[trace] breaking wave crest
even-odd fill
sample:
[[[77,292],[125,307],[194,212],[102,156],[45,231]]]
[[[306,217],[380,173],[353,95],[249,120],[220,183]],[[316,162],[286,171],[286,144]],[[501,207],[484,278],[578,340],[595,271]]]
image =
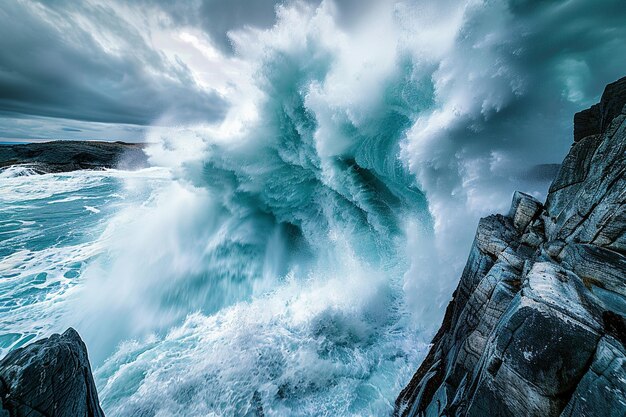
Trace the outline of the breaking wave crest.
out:
[[[104,407],[110,415],[261,415],[357,415],[390,412],[391,402],[421,352],[404,296],[405,274],[412,267],[406,235],[418,231],[427,239],[432,233],[432,222],[425,197],[400,156],[402,139],[420,110],[429,105],[433,85],[413,77],[410,61],[390,73],[364,70],[376,91],[351,95],[354,105],[340,103],[347,98],[337,91],[337,66],[343,56],[333,36],[342,36],[326,9],[280,9],[280,24],[250,47],[249,39],[239,40],[250,82],[244,100],[235,103],[222,125],[153,131],[148,152],[154,164],[171,168],[173,182],[155,192],[146,204],[119,212],[104,234],[111,243],[110,252],[86,269],[84,287],[72,311],[98,365],[96,373]],[[304,33],[286,41],[282,27],[306,24]]]

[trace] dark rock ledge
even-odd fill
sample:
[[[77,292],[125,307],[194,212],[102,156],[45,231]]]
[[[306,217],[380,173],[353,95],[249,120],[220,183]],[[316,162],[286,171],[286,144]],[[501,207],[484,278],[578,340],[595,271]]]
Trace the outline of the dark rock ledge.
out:
[[[510,416],[565,417],[626,417],[626,77],[606,87],[600,104],[575,115],[575,141],[550,189],[545,205],[528,195],[516,191],[509,215],[492,215],[480,221],[473,246],[459,284],[447,309],[442,326],[433,340],[431,350],[409,383],[396,400],[395,417],[506,417]]]
[[[52,142],[20,144],[0,145],[0,170],[9,166],[20,165],[26,166],[37,173],[66,172],[87,169],[101,169],[108,168],[135,169],[147,166],[147,157],[143,151],[144,144],[138,143],[91,141],[50,141]]]
[[[98,397],[89,362],[85,345],[76,331],[71,328],[61,335],[55,334],[48,338],[37,341],[25,347],[13,351],[0,361],[0,417],[105,417],[100,407]]]

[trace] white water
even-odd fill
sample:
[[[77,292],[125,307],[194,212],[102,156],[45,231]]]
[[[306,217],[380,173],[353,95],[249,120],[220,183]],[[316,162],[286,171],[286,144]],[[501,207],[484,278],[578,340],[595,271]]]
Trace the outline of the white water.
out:
[[[261,35],[260,44],[240,53],[255,65],[241,64],[250,75],[243,95],[222,125],[160,131],[149,137],[151,162],[164,169],[124,174],[118,171],[5,178],[7,211],[26,210],[28,219],[42,209],[42,221],[58,217],[59,237],[52,238],[46,225],[46,239],[20,251],[12,241],[4,241],[13,252],[4,261],[4,271],[24,270],[24,274],[7,280],[8,297],[25,305],[11,308],[8,344],[15,347],[33,335],[44,335],[72,324],[88,344],[104,409],[109,416],[144,415],[275,415],[380,415],[391,411],[394,397],[408,379],[424,347],[416,326],[434,328],[434,323],[419,323],[411,318],[403,288],[412,259],[407,234],[433,235],[425,198],[400,157],[402,139],[420,105],[420,86],[406,82],[407,72],[387,74],[394,62],[362,72],[379,90],[359,95],[355,86],[345,85],[361,112],[352,116],[332,85],[337,59],[344,59],[333,36],[338,34],[328,9],[282,9],[285,28],[304,23],[307,31],[285,43],[284,26]],[[19,289],[25,287],[40,294],[38,298],[22,296]],[[21,227],[15,239],[30,242],[29,234]],[[436,317],[442,301],[430,300]],[[64,241],[64,233],[81,236]],[[257,56],[262,47],[268,56]]]
[[[4,215],[2,250],[8,252],[1,262],[3,310],[8,324],[3,330],[3,349],[16,347],[32,339],[71,325],[79,330],[88,344],[105,410],[111,415],[244,415],[262,407],[266,415],[358,414],[390,411],[392,398],[407,378],[421,351],[402,296],[403,275],[408,266],[401,230],[387,236],[361,223],[359,210],[350,215],[350,204],[343,207],[338,225],[310,237],[247,204],[249,199],[228,201],[228,207],[211,186],[197,188],[182,180],[172,180],[166,169],[150,169],[132,173],[118,171],[59,174],[5,178],[2,185],[13,191],[0,202]],[[303,206],[318,223],[325,220],[314,207]],[[363,184],[356,195],[372,198]]]

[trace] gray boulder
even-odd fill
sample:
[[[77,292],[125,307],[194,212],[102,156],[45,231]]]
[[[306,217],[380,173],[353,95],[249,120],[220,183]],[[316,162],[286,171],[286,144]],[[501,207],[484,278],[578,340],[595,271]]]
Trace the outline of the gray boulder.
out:
[[[98,397],[89,362],[85,345],[76,331],[71,328],[61,335],[55,334],[48,338],[34,342],[25,347],[13,351],[0,361],[0,417],[105,417],[100,407]]]

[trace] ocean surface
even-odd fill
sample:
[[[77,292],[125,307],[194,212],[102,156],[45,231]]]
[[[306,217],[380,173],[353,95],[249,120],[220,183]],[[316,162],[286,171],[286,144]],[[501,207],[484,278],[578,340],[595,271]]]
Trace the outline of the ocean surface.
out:
[[[395,398],[411,376],[424,353],[450,293],[428,270],[436,271],[433,254],[434,224],[427,202],[403,152],[407,134],[420,112],[433,104],[433,83],[417,75],[407,59],[388,62],[382,69],[365,62],[360,81],[343,72],[332,35],[313,39],[268,32],[258,39],[268,45],[239,53],[251,55],[237,67],[242,79],[225,119],[218,124],[151,130],[146,137],[151,168],[134,171],[107,170],[38,175],[26,166],[11,167],[0,172],[0,354],[71,326],[77,329],[87,344],[103,409],[108,416],[379,416],[391,414]],[[299,27],[303,19],[313,32],[332,22],[322,9],[317,16],[305,16],[295,9],[281,18],[288,27]],[[423,282],[415,281],[421,267]]]
[[[429,218],[424,197],[400,165],[368,153],[325,166],[306,142],[307,136],[284,136],[269,146],[204,153],[203,161],[187,163],[182,167],[155,167],[134,171],[107,170],[37,175],[27,167],[12,167],[0,172],[0,356],[39,337],[75,326],[88,345],[103,408],[108,416],[188,416],[227,415],[238,416],[383,415],[391,413],[395,397],[410,377],[426,346],[407,308],[404,286],[410,263],[407,231],[428,230]],[[302,112],[299,123],[306,127],[306,115]],[[154,155],[163,151],[155,144]]]
[[[0,263],[1,353],[73,325],[88,346],[102,405],[108,416],[375,416],[391,414],[394,400],[418,365],[450,293],[437,290],[438,280],[427,274],[423,283],[415,283],[416,268],[426,269],[435,228],[428,204],[406,159],[401,158],[403,142],[421,110],[432,105],[433,84],[414,76],[409,64],[376,81],[376,91],[360,94],[361,84],[337,83],[354,91],[322,87],[322,79],[333,80],[336,60],[326,42],[284,45],[281,37],[272,35],[265,57],[250,57],[249,84],[219,126],[201,126],[154,130],[145,138],[152,168],[136,171],[85,171],[63,174],[34,175],[27,167],[13,167],[0,173]],[[421,308],[433,310],[431,315],[415,314]],[[341,104],[348,97],[356,106]]]

